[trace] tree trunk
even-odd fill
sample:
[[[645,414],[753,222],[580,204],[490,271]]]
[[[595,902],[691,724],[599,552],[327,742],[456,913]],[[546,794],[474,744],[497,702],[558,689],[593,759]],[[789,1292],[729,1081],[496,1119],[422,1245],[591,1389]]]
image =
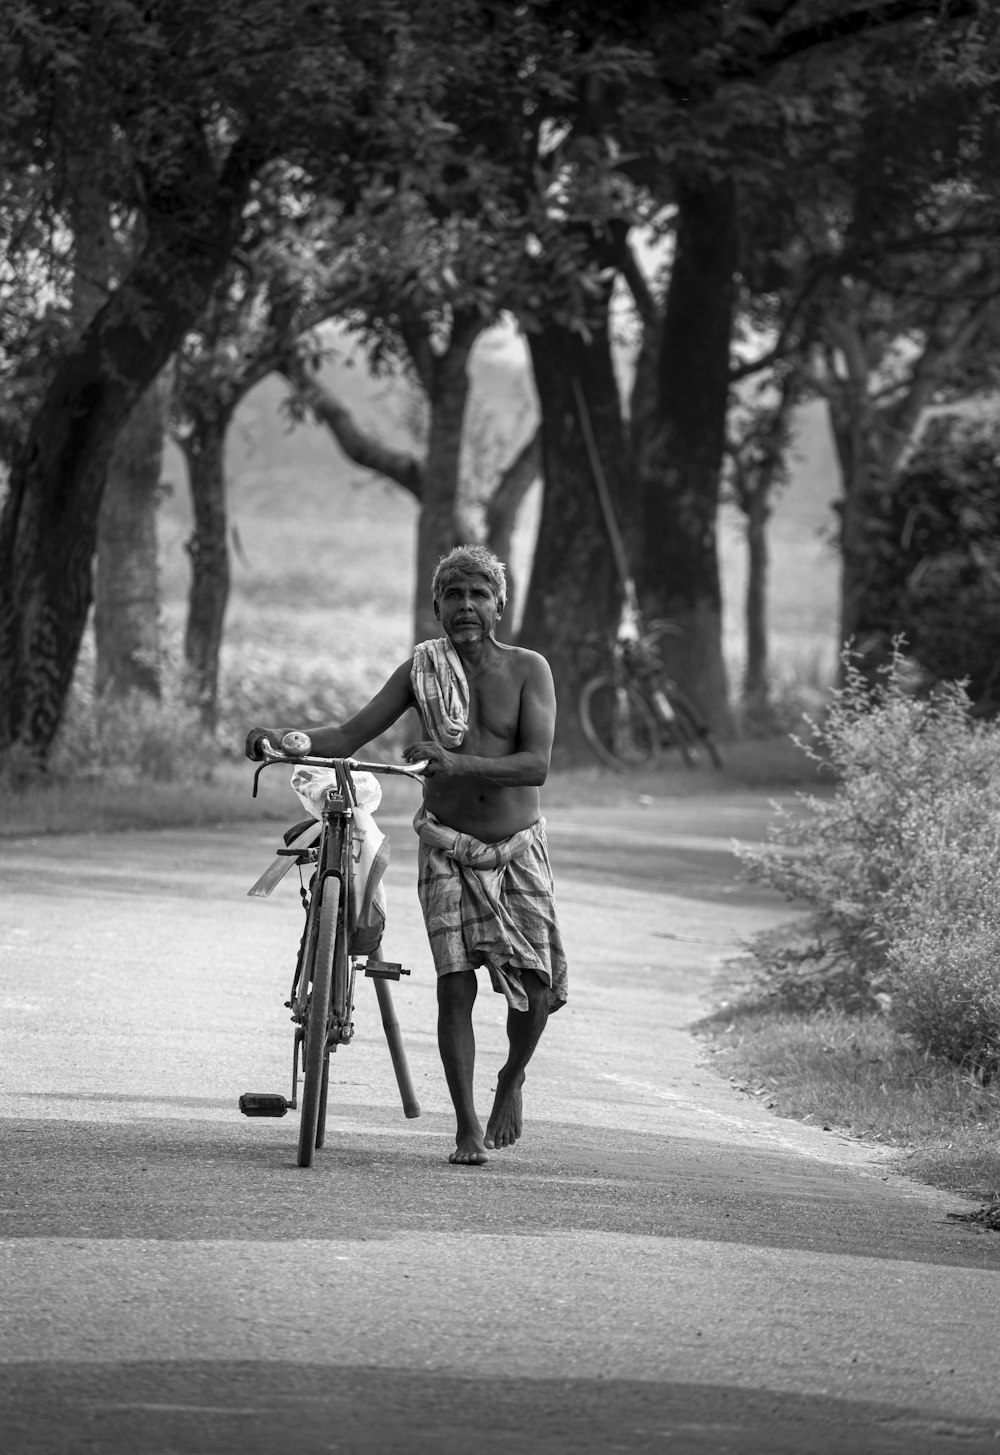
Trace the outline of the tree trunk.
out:
[[[881,524],[880,500],[884,478],[867,402],[856,397],[849,401],[831,394],[827,400],[832,432],[840,466],[843,493],[839,508],[840,522],[841,588],[840,599],[840,647],[850,649],[860,670],[873,686],[877,680],[879,667],[887,661],[891,651],[891,626],[877,618],[871,584]]]
[[[572,381],[578,380],[586,401],[600,458],[614,501],[625,497],[627,484],[626,442],[607,328],[593,331],[590,342],[554,323],[528,336],[541,415],[542,470],[545,486],[539,530],[519,641],[546,656],[554,677],[558,714],[554,762],[558,765],[590,757],[579,726],[578,707],[581,687],[607,659],[621,601],[621,589],[578,414]]]
[[[647,618],[667,617],[681,627],[681,633],[662,642],[671,673],[707,715],[717,735],[726,736],[732,729],[722,645],[722,611],[716,533],[729,385],[729,359],[737,259],[737,239],[734,200],[729,183],[695,185],[686,181],[677,188],[678,213],[675,254],[656,360],[656,389],[636,388],[633,427],[640,490],[639,545],[636,574],[640,605]]]
[[[541,473],[541,451],[540,430],[536,430],[503,473],[495,491],[488,503],[486,514],[486,544],[507,568],[507,601],[502,630],[496,634],[503,640],[514,640],[514,627],[520,608],[520,594],[524,588],[513,572],[510,561],[514,531],[518,513],[528,492]]]
[[[191,576],[184,644],[186,691],[206,732],[214,733],[218,715],[219,660],[230,587],[230,572],[225,491],[225,442],[232,411],[223,407],[201,411],[194,417],[193,428],[183,443],[193,510],[193,529],[185,545],[191,560]]]
[[[455,321],[446,351],[420,370],[427,389],[430,414],[426,457],[423,466],[421,505],[417,526],[416,577],[414,608],[414,640],[418,642],[441,635],[440,625],[434,615],[430,587],[438,560],[460,542],[458,538],[457,507],[459,493],[463,431],[470,387],[468,364],[472,348],[482,324]]]
[[[156,196],[156,179],[148,179],[149,208],[147,239],[131,270],[58,367],[13,470],[0,521],[0,752],[16,745],[31,760],[43,766],[60,723],[92,597],[92,563],[105,475],[120,428],[199,314],[238,237],[243,205],[259,160],[243,151],[233,154],[222,181],[199,150],[178,140],[177,165],[165,168],[164,197]]]
[[[95,598],[96,692],[123,696],[134,690],[159,698],[159,602],[155,513],[162,454],[163,412],[166,401],[155,385],[132,411],[120,434],[107,472],[98,520]],[[75,245],[72,301],[75,335],[78,339],[112,292],[114,275],[120,273],[137,246],[136,235],[115,235],[101,176],[83,161],[70,217]]]
[[[767,617],[769,558],[767,525],[770,514],[768,490],[757,488],[750,495],[746,506],[748,569],[745,602],[746,636],[746,660],[743,686],[745,705],[750,714],[763,716],[766,712],[769,696],[769,651]]]
[[[134,691],[159,700],[160,692],[159,590],[156,513],[163,452],[165,384],[155,383],[140,400],[119,435],[112,455],[98,517],[95,590],[96,688],[98,695],[124,696]]]

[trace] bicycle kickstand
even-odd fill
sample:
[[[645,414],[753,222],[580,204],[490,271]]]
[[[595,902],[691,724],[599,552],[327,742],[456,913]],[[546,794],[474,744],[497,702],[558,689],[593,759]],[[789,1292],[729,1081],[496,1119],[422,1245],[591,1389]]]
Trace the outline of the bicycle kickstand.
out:
[[[373,980],[380,1009],[383,1027],[386,1037],[405,1116],[409,1119],[420,1117],[420,1108],[410,1074],[388,981],[410,972],[391,962],[369,962],[365,973]]]

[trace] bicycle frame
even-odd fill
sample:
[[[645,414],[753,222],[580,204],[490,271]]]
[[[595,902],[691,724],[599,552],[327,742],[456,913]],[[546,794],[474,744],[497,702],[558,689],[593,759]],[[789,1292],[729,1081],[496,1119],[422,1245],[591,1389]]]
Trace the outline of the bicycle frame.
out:
[[[325,881],[333,877],[339,884],[338,933],[346,938],[350,887],[350,824],[357,802],[350,776],[341,763],[334,760],[338,779],[338,791],[328,791],[320,822],[319,846],[296,850],[278,850],[280,856],[291,855],[299,866],[314,864],[315,868],[309,888],[306,924],[294,974],[289,1005],[298,1027],[293,1065],[293,1098],[297,1087],[297,1054],[302,1041],[309,992],[308,977],[302,970],[310,964],[315,953],[318,924],[315,909],[320,902]],[[337,1045],[349,1043],[353,1035],[353,1024],[349,1018],[353,1005],[354,968],[352,959],[350,987],[331,1002],[326,1042],[335,1050]]]
[[[637,687],[653,708],[662,725],[670,729],[676,722],[676,713],[668,695],[672,686],[666,678],[662,661],[651,639],[647,637],[634,641],[630,639],[616,640],[614,647],[614,658],[623,683],[631,683]]]

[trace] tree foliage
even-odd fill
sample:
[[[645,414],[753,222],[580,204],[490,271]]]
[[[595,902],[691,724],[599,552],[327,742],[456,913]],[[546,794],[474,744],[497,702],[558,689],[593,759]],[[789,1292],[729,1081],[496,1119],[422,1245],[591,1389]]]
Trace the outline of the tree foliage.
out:
[[[900,471],[895,490],[885,498],[881,517],[872,521],[872,628],[881,638],[882,654],[888,655],[892,639],[902,636],[907,650],[929,679],[965,679],[971,700],[981,713],[994,714],[1000,704],[1000,495],[996,489],[1000,458],[1000,425],[991,418],[948,416],[934,420],[916,452]]]
[[[574,413],[573,379],[582,382],[604,467],[612,473],[647,613],[677,617],[684,628],[673,669],[723,726],[727,692],[721,653],[721,592],[714,540],[737,314],[743,307],[775,358],[809,359],[817,389],[855,388],[845,364],[845,300],[854,302],[854,343],[880,388],[890,362],[948,358],[933,387],[959,388],[977,291],[993,286],[998,18],[988,0],[681,0],[676,4],[590,0],[417,0],[98,0],[13,0],[0,69],[8,100],[0,136],[6,256],[0,276],[6,352],[0,351],[0,450],[12,469],[0,529],[0,747],[20,742],[43,756],[57,724],[88,608],[95,524],[109,452],[131,407],[184,339],[190,372],[224,393],[247,369],[222,346],[228,307],[250,331],[311,307],[331,276],[352,285],[337,305],[378,362],[406,357],[436,403],[425,474],[424,555],[451,529],[467,387],[466,362],[476,335],[506,310],[529,335],[536,368],[569,368],[572,378],[540,379],[541,450],[552,500],[543,512],[538,558],[551,578],[529,593],[526,627],[533,644],[551,648],[562,703],[571,706],[583,643],[614,616],[615,581]],[[675,233],[674,263],[660,306],[643,306],[646,333],[629,411],[608,362],[608,305],[616,273],[630,273],[629,232],[656,224]],[[68,322],[83,245],[82,189],[99,192],[123,249],[107,268],[105,301],[77,337]],[[898,400],[881,395],[882,423],[895,430]],[[594,588],[581,600],[572,574],[584,570]],[[568,518],[580,538],[568,552],[562,537]],[[862,480],[874,481],[880,467],[866,456]],[[910,390],[905,409],[932,395]]]

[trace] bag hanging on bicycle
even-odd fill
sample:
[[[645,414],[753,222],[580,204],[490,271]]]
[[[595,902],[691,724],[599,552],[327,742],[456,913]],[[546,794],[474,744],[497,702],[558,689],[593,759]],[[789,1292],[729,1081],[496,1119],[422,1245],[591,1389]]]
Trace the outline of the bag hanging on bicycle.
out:
[[[381,785],[372,774],[361,772],[352,775],[356,801],[351,820],[351,880],[348,904],[348,953],[360,957],[374,954],[381,944],[386,918],[386,899],[382,879],[388,862],[389,844],[372,816],[381,799]],[[322,813],[328,793],[337,789],[338,779],[331,770],[302,765],[292,774],[291,785],[302,803],[316,818]]]
[[[382,879],[389,861],[389,843],[367,810],[357,808],[352,823],[351,880],[349,903],[349,950],[352,955],[367,956],[374,954],[380,946],[386,921],[386,897]]]

